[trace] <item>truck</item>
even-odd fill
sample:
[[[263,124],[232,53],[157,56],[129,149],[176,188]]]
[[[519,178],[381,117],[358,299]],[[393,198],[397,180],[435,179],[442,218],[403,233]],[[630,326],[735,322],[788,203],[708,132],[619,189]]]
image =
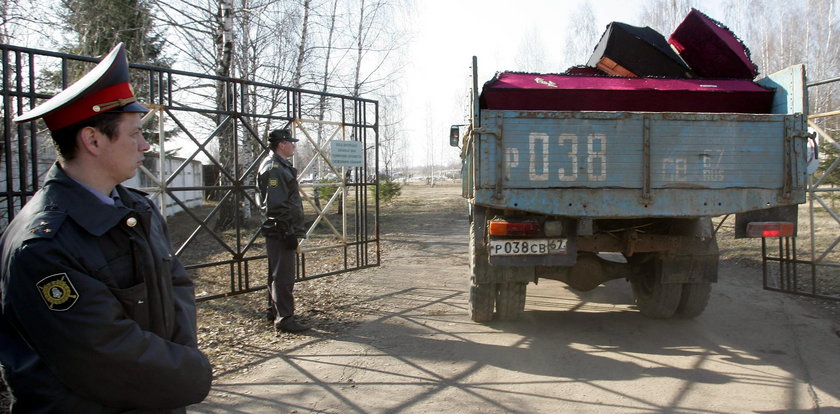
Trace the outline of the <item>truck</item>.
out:
[[[712,217],[761,211],[804,203],[806,195],[807,102],[804,65],[796,65],[754,82],[772,90],[772,109],[768,113],[529,110],[483,108],[479,101],[477,59],[473,56],[470,119],[467,125],[452,125],[449,144],[461,148],[462,168],[462,193],[469,205],[469,311],[472,321],[514,320],[524,312],[527,284],[544,279],[559,280],[580,291],[588,291],[614,279],[628,280],[637,310],[651,318],[696,317],[706,309],[713,283],[717,281],[719,254]]]

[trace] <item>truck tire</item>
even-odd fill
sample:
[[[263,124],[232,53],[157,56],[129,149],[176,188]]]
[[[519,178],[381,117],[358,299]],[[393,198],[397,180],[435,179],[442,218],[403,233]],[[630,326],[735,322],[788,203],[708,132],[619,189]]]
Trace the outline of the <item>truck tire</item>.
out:
[[[662,283],[661,269],[656,263],[657,253],[634,255],[636,261],[641,264],[642,272],[631,277],[631,284],[635,303],[642,314],[651,318],[669,318],[674,316],[680,303],[682,292],[682,284],[676,283],[666,284]]]
[[[682,318],[693,318],[702,314],[708,303],[711,291],[711,281],[717,280],[717,275],[719,259],[719,253],[716,238],[712,237],[707,240],[705,251],[699,252],[703,254],[701,261],[706,264],[705,269],[704,279],[698,283],[687,283],[683,285],[680,303],[677,308],[676,315]],[[709,219],[703,224],[711,229],[712,228],[711,219]]]
[[[469,312],[471,320],[475,322],[488,322],[492,320],[495,302],[495,294],[496,288],[495,284],[490,283],[484,284],[478,284],[471,280],[469,295]]]
[[[688,283],[682,285],[682,291],[680,301],[676,311],[676,316],[683,318],[693,318],[703,313],[708,303],[711,290],[711,282],[702,282],[700,283]]]
[[[488,270],[489,264],[486,250],[482,242],[484,235],[484,208],[476,206],[473,210],[470,219],[469,253],[470,259],[469,313],[472,321],[479,322],[488,322],[492,320],[496,298],[496,285],[492,283],[484,283],[480,282]]]
[[[496,308],[497,314],[500,320],[504,320],[511,321],[519,318],[524,311],[526,295],[527,283],[517,282],[509,283],[498,283],[498,293],[496,299]]]

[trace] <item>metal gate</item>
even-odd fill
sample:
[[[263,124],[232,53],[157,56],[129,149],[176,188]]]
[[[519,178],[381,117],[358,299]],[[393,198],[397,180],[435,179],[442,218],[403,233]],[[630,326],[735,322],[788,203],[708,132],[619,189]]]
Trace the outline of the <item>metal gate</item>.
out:
[[[808,125],[816,135],[819,151],[815,153],[821,167],[810,176],[807,192],[807,203],[799,208],[798,235],[776,238],[762,238],[762,269],[764,289],[799,295],[840,301],[840,221],[837,205],[840,200],[840,189],[838,182],[840,175],[840,143],[829,133],[833,130],[836,137],[840,123],[840,110],[831,110],[808,115]],[[840,77],[806,84],[812,100],[829,95],[833,90],[828,86],[840,84]]]
[[[305,280],[379,265],[378,130],[378,103],[374,100],[292,88],[270,84],[133,64],[130,73],[137,97],[152,110],[143,118],[148,140],[158,143],[135,178],[135,184],[147,191],[167,218],[175,252],[195,279],[199,301],[265,289],[266,262],[264,241],[258,230],[262,221],[255,200],[255,177],[261,159],[269,152],[265,138],[269,131],[289,125],[300,141],[293,161],[298,170],[309,235],[299,246],[297,278]],[[71,73],[85,73],[99,60],[96,59],[0,44],[2,56],[3,139],[0,151],[0,229],[8,223],[39,187],[43,176],[55,158],[48,132],[41,122],[14,126],[11,118],[70,85]],[[329,149],[338,144],[348,144],[354,152],[352,163],[336,162]]]

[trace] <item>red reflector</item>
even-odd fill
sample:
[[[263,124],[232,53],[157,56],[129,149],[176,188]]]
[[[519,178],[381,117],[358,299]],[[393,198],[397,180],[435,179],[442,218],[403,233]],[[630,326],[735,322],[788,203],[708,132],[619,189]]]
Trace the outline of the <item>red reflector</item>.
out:
[[[759,238],[764,237],[790,237],[794,235],[794,224],[790,222],[753,222],[747,224],[747,236]]]
[[[540,223],[531,221],[521,222],[510,222],[500,219],[496,219],[489,222],[489,234],[492,236],[540,236],[541,232]]]

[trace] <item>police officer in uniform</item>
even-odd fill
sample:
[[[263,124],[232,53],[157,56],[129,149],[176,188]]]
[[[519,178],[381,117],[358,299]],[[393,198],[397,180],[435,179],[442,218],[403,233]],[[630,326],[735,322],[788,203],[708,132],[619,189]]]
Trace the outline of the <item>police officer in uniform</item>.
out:
[[[121,182],[133,176],[149,146],[142,134],[141,115],[149,110],[138,103],[129,84],[128,65],[123,44],[117,45],[95,68],[72,86],[15,119],[18,123],[44,118],[60,156],[48,172],[44,184],[7,227],[0,239],[0,336],[0,365],[12,398],[11,413],[184,413],[187,405],[202,401],[210,390],[212,371],[207,357],[197,349],[194,286],[178,259],[172,253],[166,223],[154,204],[142,192],[121,186]]]
[[[297,172],[288,159],[294,154],[296,140],[287,129],[279,129],[271,132],[268,137],[270,153],[261,162],[257,181],[259,192],[260,207],[265,218],[261,233],[265,236],[268,261],[269,319],[273,321],[275,328],[284,332],[302,332],[311,328],[296,320],[293,292],[295,281],[297,239],[305,237],[304,216],[302,202],[298,191]]]

